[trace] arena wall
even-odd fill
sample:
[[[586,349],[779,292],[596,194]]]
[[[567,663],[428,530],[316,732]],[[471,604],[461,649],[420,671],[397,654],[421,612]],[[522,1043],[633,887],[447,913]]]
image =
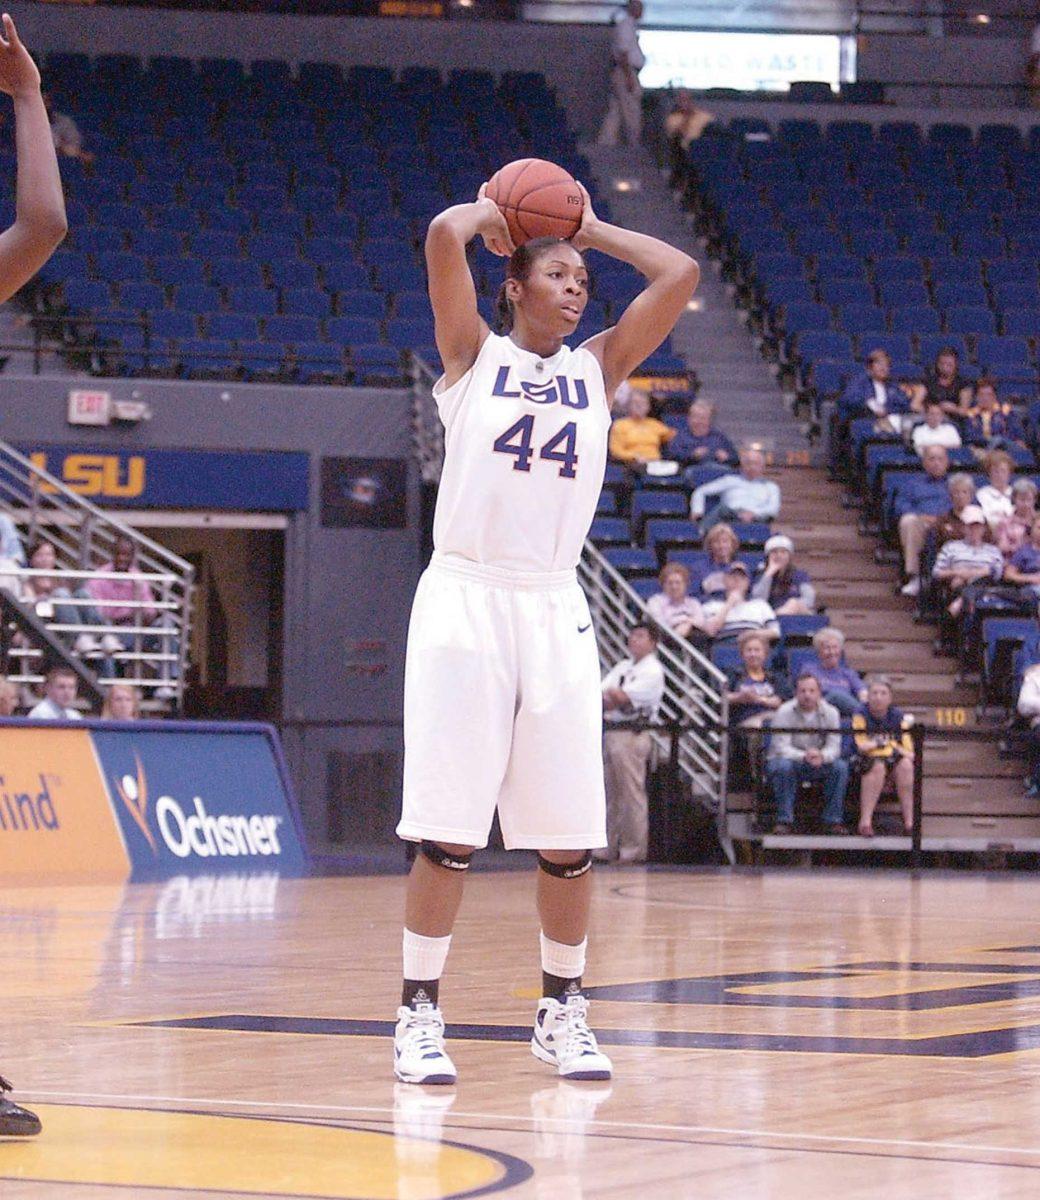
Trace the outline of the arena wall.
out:
[[[115,399],[140,399],[152,406],[153,419],[135,426],[78,429],[66,424],[68,378],[16,377],[0,377],[0,436],[14,444],[156,449],[304,451],[311,456],[309,510],[289,514],[285,548],[283,715],[286,753],[308,833],[324,838],[329,779],[345,788],[344,767],[355,753],[381,754],[395,780],[399,769],[403,654],[409,608],[419,570],[418,478],[411,459],[411,398],[408,391],[95,379],[90,385],[109,390]],[[404,461],[408,477],[407,527],[400,529],[330,528],[322,526],[321,462],[325,456],[386,458]],[[394,813],[380,810],[345,814],[371,841],[391,835]],[[390,781],[388,792],[396,808],[396,782]]]

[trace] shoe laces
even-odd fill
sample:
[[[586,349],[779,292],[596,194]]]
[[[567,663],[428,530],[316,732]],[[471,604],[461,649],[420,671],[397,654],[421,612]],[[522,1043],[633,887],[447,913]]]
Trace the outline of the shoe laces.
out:
[[[564,1029],[564,1052],[568,1057],[572,1054],[598,1054],[598,1046],[595,1036],[587,1024],[588,1001],[584,996],[570,997],[563,1007]]]
[[[410,1048],[414,1047],[423,1058],[433,1053],[440,1055],[444,1054],[443,1045],[444,1022],[441,1014],[435,1011],[426,1012],[421,1010],[409,1009],[407,1019],[407,1025],[403,1040],[407,1042]]]

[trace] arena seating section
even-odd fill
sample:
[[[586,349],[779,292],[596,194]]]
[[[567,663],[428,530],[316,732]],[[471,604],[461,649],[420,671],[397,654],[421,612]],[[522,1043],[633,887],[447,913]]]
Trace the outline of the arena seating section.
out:
[[[1040,330],[1040,126],[1026,139],[1013,125],[983,125],[976,138],[968,125],[936,123],[925,133],[915,123],[835,121],[824,130],[815,120],[781,120],[775,125],[747,118],[692,143],[688,160],[701,193],[720,218],[725,252],[799,386],[819,402],[836,395],[868,350],[879,345],[891,352],[895,379],[919,379],[940,346],[956,346],[968,377],[983,371],[996,378],[1003,399],[1037,400],[1037,334]]]
[[[450,203],[473,198],[480,183],[504,162],[526,156],[550,157],[586,181],[590,174],[551,90],[540,74],[455,71],[446,81],[434,69],[410,68],[397,77],[388,69],[303,62],[296,75],[282,62],[156,58],[146,65],[134,57],[54,54],[46,60],[44,75],[57,109],[72,114],[97,162],[63,161],[71,236],[42,273],[62,311],[80,319],[76,336],[96,341],[95,370],[128,374],[370,384],[401,383],[406,377],[405,350],[437,363],[422,260],[422,241],[429,218]],[[640,287],[634,272],[622,265],[596,263],[596,292],[582,330],[602,328]],[[472,255],[482,311],[489,319],[503,264],[479,246]],[[680,367],[666,346],[651,365],[664,371]]]

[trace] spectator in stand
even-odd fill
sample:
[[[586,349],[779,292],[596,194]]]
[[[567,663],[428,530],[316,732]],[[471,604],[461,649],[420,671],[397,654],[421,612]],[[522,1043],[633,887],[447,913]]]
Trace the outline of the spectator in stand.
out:
[[[914,407],[918,408],[930,401],[939,401],[942,405],[944,414],[953,421],[960,431],[968,416],[973,391],[971,382],[961,375],[959,369],[959,358],[956,350],[951,347],[944,347],[938,351],[933,367],[927,370],[923,384],[914,385],[913,392]]]
[[[1030,591],[1034,597],[1040,598],[1040,517],[1032,523],[1029,540],[1014,553],[1004,569],[1004,581],[1017,585]]]
[[[140,700],[137,688],[127,683],[113,683],[106,691],[101,712],[101,718],[110,720],[127,721],[137,720],[140,716]]]
[[[911,411],[911,400],[904,388],[891,380],[891,359],[887,352],[881,349],[874,349],[867,354],[864,372],[850,379],[837,402],[837,414],[844,421],[873,416],[880,422],[887,422],[891,431],[898,432],[898,424],[891,424],[888,419]]]
[[[1028,541],[1032,527],[1039,515],[1036,506],[1038,490],[1036,485],[1030,478],[1017,478],[1011,488],[1013,509],[1011,514],[1002,518],[997,522],[994,532],[995,543],[1007,561]]]
[[[929,398],[925,401],[924,422],[915,426],[911,435],[914,450],[920,456],[927,445],[939,445],[948,449],[959,448],[962,443],[960,434],[955,424],[948,420],[942,402],[937,399]]]
[[[56,112],[52,98],[49,94],[44,94],[43,99],[50,121],[52,137],[55,149],[60,155],[77,159],[84,164],[93,163],[95,155],[84,148],[82,133],[75,121],[69,114]]]
[[[843,662],[845,635],[837,628],[829,626],[817,631],[813,637],[813,645],[816,655],[815,660],[808,660],[801,669],[802,674],[812,674],[818,681],[824,699],[846,717],[860,711],[867,698],[867,688],[861,676]]]
[[[0,676],[0,717],[9,718],[15,716],[20,702],[19,688],[12,681]]]
[[[618,146],[620,131],[624,130],[629,145],[636,146],[640,144],[642,125],[642,90],[639,80],[639,73],[645,65],[646,60],[640,48],[638,34],[638,23],[643,13],[643,0],[627,0],[623,11],[615,18],[612,44],[610,90],[607,109],[597,139],[599,146]]]
[[[628,415],[628,408],[634,388],[626,379],[616,388],[611,405],[611,415],[615,418],[623,417]]]
[[[737,465],[738,454],[730,439],[723,433],[712,426],[716,407],[706,400],[697,400],[690,404],[687,415],[687,428],[680,430],[668,446],[666,452],[668,458],[673,459],[688,468],[709,464]]]
[[[886,676],[870,676],[867,681],[867,700],[865,710],[852,716],[852,730],[861,768],[861,789],[858,834],[863,837],[873,837],[873,815],[884,787],[890,781],[894,784],[899,799],[905,834],[911,835],[913,824],[914,747],[910,732],[914,719],[893,706],[892,686]]]
[[[728,474],[696,488],[691,499],[691,518],[702,521],[701,528],[705,531],[719,522],[770,522],[778,515],[781,502],[780,489],[776,483],[765,478],[766,457],[758,447],[748,447],[740,452],[740,474]],[[718,504],[705,516],[706,500],[718,496]]]
[[[686,150],[692,141],[698,139],[704,131],[715,119],[714,113],[699,107],[688,89],[681,88],[676,91],[671,111],[664,118],[664,129],[669,140],[680,150]]]
[[[1040,663],[1034,663],[1025,670],[1017,702],[1017,712],[1029,721],[1031,731],[1028,746],[1028,756],[1031,773],[1025,782],[1027,794],[1032,797],[1040,796]]]
[[[1010,404],[1003,404],[999,401],[994,380],[981,377],[976,384],[973,405],[969,410],[965,426],[965,441],[969,444],[994,450],[1013,445],[1025,448],[1025,432],[1018,415]]]
[[[752,586],[751,593],[752,598],[767,601],[777,616],[792,615],[810,615],[816,611],[815,590],[807,572],[794,566],[793,560],[794,548],[792,540],[787,535],[777,534],[767,540],[764,547],[765,563],[762,571]]]
[[[103,623],[127,628],[152,626],[160,615],[154,606],[155,598],[150,584],[142,580],[96,578],[88,582],[88,593],[97,603]],[[103,564],[98,570],[102,574],[132,574],[137,571],[135,543],[129,538],[120,535],[116,540],[112,560]],[[119,635],[122,649],[132,649],[132,635]]]
[[[646,463],[661,460],[664,447],[676,437],[676,431],[662,422],[650,416],[650,394],[642,389],[632,388],[628,400],[628,415],[614,421],[609,434],[609,447],[612,458],[630,468],[638,470],[645,467]]]
[[[17,595],[19,591],[17,569],[27,566],[25,550],[14,521],[5,513],[0,513],[0,586]]]
[[[648,800],[646,790],[646,774],[652,747],[651,734],[645,729],[611,729],[612,723],[656,721],[664,691],[664,674],[656,653],[658,639],[656,631],[649,624],[636,624],[628,635],[629,656],[617,664],[602,681],[604,720],[604,751],[607,804],[607,848],[593,852],[599,861],[608,861],[616,855],[623,865],[646,862],[648,847]]]
[[[749,629],[740,634],[737,641],[741,656],[741,666],[730,671],[727,680],[730,724],[745,728],[760,728],[790,693],[782,673],[770,669],[768,665],[772,647],[769,637],[761,631]]]
[[[648,613],[659,627],[667,628],[679,637],[690,638],[697,627],[696,620],[700,614],[700,605],[690,594],[690,571],[681,563],[667,563],[658,576],[662,590],[649,598],[646,605]]]
[[[960,515],[966,507],[975,503],[975,489],[973,477],[965,472],[958,472],[949,476],[948,485],[950,508],[948,512],[940,516],[930,531],[927,538],[934,552],[948,541],[964,537],[964,526]]]
[[[735,559],[740,547],[740,541],[732,527],[728,523],[720,522],[711,527],[704,536],[703,545],[707,560],[695,569],[691,578],[691,592],[695,595],[709,597],[722,595],[725,591],[725,571]]]
[[[1011,515],[1013,508],[1011,481],[1014,471],[1014,461],[1004,450],[993,450],[984,458],[984,465],[989,482],[978,490],[976,497],[976,504],[982,508],[988,526],[993,530],[1003,518]]]
[[[41,720],[80,720],[82,715],[77,709],[71,707],[77,699],[78,681],[76,673],[70,668],[63,666],[54,666],[49,669],[45,677],[44,698],[31,709],[28,715],[30,719]]]
[[[927,446],[921,456],[926,477],[922,479],[911,479],[897,496],[896,507],[900,540],[904,559],[904,570],[907,580],[902,589],[902,595],[916,597],[920,590],[920,559],[927,535],[940,516],[949,510],[949,498],[947,474],[949,463],[947,450],[941,446]]]
[[[987,529],[984,513],[980,507],[973,505],[964,509],[960,517],[965,529],[964,538],[947,542],[939,552],[932,575],[933,580],[944,584],[953,597],[947,607],[951,616],[958,617],[963,609],[965,588],[985,580],[997,583],[1004,574],[1004,560],[999,548],[985,540]]]
[[[40,619],[48,624],[100,626],[103,622],[87,589],[81,586],[73,593],[59,584],[54,575],[27,575],[24,580],[21,597],[22,602],[33,610]],[[60,632],[56,635],[63,641],[71,645],[74,653],[85,659],[104,659],[100,669],[106,674],[112,674],[115,665],[105,656],[120,652],[124,648],[119,639],[112,635],[104,635],[100,642],[93,633],[84,632],[77,635],[70,632]],[[35,571],[57,571],[57,557],[55,547],[49,540],[40,538],[29,549],[29,567]],[[81,604],[70,603],[73,598],[85,602]]]
[[[700,605],[701,613],[698,625],[707,636],[721,642],[735,640],[747,629],[760,631],[771,640],[778,639],[780,632],[776,614],[765,600],[749,598],[750,574],[746,564],[736,559],[727,567],[724,579],[725,595],[720,599],[711,599]]]
[[[840,756],[841,747],[840,716],[837,710],[823,699],[817,678],[811,674],[802,674],[797,681],[794,699],[778,706],[771,722],[773,729],[767,761],[767,772],[777,804],[776,822],[771,832],[777,835],[790,834],[794,819],[794,803],[799,784],[805,780],[820,782],[824,790],[823,824],[827,832],[838,835],[847,834],[843,821],[844,800],[848,779],[848,765]]]

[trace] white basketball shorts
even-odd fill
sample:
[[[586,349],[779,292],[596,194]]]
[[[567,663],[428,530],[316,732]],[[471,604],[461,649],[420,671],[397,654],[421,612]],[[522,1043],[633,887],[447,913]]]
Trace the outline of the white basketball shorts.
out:
[[[396,832],[406,840],[431,840],[477,847],[486,846],[496,805],[506,848],[589,849],[606,846],[605,807],[601,741],[602,709],[598,655],[588,605],[572,571],[532,574],[485,567],[436,555],[419,582],[410,619],[405,674],[403,815]]]

